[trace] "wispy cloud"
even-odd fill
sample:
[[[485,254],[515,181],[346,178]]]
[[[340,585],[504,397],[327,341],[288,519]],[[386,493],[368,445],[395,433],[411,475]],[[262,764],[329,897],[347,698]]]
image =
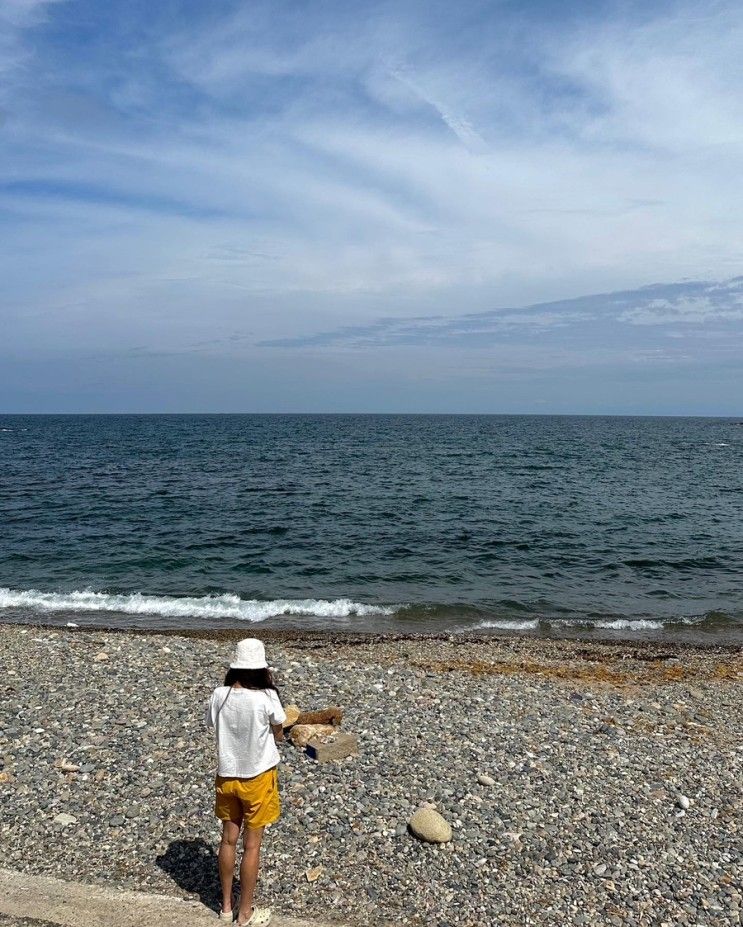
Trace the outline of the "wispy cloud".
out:
[[[689,332],[709,322],[730,323],[736,334],[742,328],[735,323],[743,322],[743,276],[723,282],[694,281],[677,284],[658,284],[634,290],[594,295],[548,303],[452,316],[422,316],[407,318],[383,318],[364,326],[343,326],[331,331],[259,342],[260,347],[304,348],[310,346],[340,346],[356,348],[385,347],[404,344],[423,345],[460,345],[480,349],[494,344],[543,336],[543,342],[565,339],[565,329],[569,329],[569,337],[574,340],[578,334],[584,343],[587,336],[596,347],[609,341],[620,354],[639,339],[645,343],[648,335],[631,331],[638,326],[663,326],[662,338],[678,336],[675,326]],[[717,327],[719,339],[729,338],[730,332]]]
[[[54,4],[65,0],[0,0],[0,75],[6,75],[18,71],[28,65],[32,55],[23,40],[23,31],[41,23],[46,19],[47,8]],[[0,100],[4,99],[1,87],[0,89]]]
[[[22,28],[37,24],[44,20],[46,11],[51,4],[59,2],[65,2],[65,0],[0,0],[0,20],[6,28]]]

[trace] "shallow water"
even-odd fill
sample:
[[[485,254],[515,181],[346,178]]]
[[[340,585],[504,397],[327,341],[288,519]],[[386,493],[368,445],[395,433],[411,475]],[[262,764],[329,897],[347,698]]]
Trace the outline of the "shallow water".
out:
[[[743,639],[743,424],[727,419],[492,416],[4,416],[0,417],[0,616],[6,619],[36,619],[178,627],[254,624],[376,630],[514,630],[524,633]]]

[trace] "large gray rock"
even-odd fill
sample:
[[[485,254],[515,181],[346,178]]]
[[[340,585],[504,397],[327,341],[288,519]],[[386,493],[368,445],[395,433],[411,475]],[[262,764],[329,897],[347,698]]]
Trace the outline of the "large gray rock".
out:
[[[422,807],[417,810],[410,819],[408,823],[411,832],[421,840],[432,843],[448,843],[452,838],[452,829],[448,822],[435,810],[429,807]]]
[[[340,760],[350,756],[358,755],[359,751],[358,737],[354,734],[348,733],[337,733],[328,738],[312,739],[307,745],[307,751],[310,756],[320,763]]]
[[[77,823],[77,818],[73,815],[66,813],[61,813],[56,815],[53,822],[63,826],[68,826]]]

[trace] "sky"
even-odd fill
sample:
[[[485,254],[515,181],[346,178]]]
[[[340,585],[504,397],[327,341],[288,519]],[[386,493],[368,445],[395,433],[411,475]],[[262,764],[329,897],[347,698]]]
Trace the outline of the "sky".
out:
[[[743,5],[737,2],[459,1],[238,2],[179,0],[0,0],[0,412],[432,412],[743,415]]]

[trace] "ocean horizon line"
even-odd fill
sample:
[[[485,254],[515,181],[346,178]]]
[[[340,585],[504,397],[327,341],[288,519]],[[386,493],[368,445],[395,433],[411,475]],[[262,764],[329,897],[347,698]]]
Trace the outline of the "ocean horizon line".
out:
[[[596,412],[510,412],[440,411],[32,411],[0,411],[0,417],[162,417],[188,417],[251,416],[280,417],[433,417],[546,418],[695,419],[741,420],[743,425],[743,411],[737,414],[715,413],[684,413]]]

